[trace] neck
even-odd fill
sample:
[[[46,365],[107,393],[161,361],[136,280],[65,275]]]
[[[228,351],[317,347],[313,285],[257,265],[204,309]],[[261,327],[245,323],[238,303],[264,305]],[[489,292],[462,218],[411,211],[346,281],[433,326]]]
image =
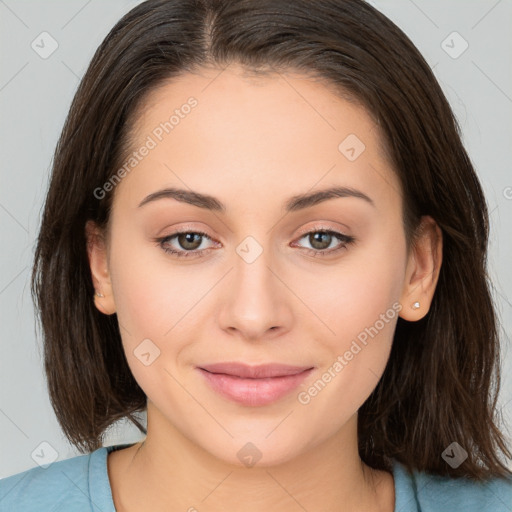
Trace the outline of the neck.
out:
[[[390,495],[391,474],[373,470],[362,462],[357,451],[357,415],[350,419],[339,432],[322,443],[309,448],[295,457],[273,465],[264,465],[258,462],[251,467],[227,462],[204,450],[163,418],[148,400],[148,432],[145,440],[125,450],[111,454],[126,452],[116,466],[117,490],[112,486],[118,512],[146,509],[154,511],[181,510],[235,511],[242,507],[246,512],[272,511],[321,510],[326,512],[377,511],[394,511],[394,486]]]

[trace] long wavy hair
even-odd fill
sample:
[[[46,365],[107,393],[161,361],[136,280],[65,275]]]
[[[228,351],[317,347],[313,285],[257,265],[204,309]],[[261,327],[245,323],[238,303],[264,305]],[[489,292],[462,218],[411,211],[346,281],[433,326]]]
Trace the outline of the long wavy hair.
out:
[[[377,386],[358,412],[359,457],[372,468],[389,470],[392,457],[410,469],[479,480],[510,474],[499,453],[512,457],[497,423],[497,400],[500,383],[500,352],[497,318],[486,270],[488,234],[488,211],[482,188],[461,140],[460,129],[450,107],[428,64],[407,36],[383,14],[361,0],[148,0],[131,9],[111,30],[96,51],[74,97],[54,155],[52,172],[35,253],[31,286],[44,336],[44,363],[51,403],[65,435],[82,453],[100,448],[107,427],[126,417],[145,432],[135,414],[146,409],[146,396],[132,375],[124,354],[116,315],[102,315],[93,304],[94,292],[86,248],[85,223],[91,219],[104,228],[108,225],[114,190],[99,200],[93,192],[112,177],[131,148],[129,128],[148,93],[172,78],[207,65],[223,69],[232,62],[259,73],[293,70],[322,79],[326,85],[334,86],[341,96],[361,104],[380,126],[384,143],[402,187],[404,231],[409,248],[422,215],[431,215],[443,233],[443,261],[431,308],[424,318],[414,323],[398,319],[389,361]],[[440,455],[455,440],[468,452],[468,458],[456,469],[447,464]]]

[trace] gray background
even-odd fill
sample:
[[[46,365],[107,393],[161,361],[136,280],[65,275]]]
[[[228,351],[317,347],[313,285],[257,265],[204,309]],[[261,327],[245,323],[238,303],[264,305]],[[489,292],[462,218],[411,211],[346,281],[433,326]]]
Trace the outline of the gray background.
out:
[[[1,347],[0,366],[0,478],[37,466],[34,452],[41,449],[41,443],[49,443],[59,461],[77,455],[78,451],[65,439],[50,405],[43,372],[41,341],[35,330],[35,315],[29,291],[29,279],[35,241],[54,148],[78,84],[96,48],[118,19],[139,2],[124,0],[89,0],[47,1],[0,0],[0,155],[0,326]],[[512,37],[509,29],[512,18],[512,0],[428,0],[376,0],[371,2],[406,32],[431,65],[461,124],[465,143],[485,190],[491,213],[489,272],[496,288],[495,295],[502,324],[503,374],[499,403],[509,438],[512,427],[512,354],[510,348],[512,317],[512,272],[510,263],[512,250],[512,173],[510,169],[512,141]],[[136,441],[141,437],[138,431],[121,421],[110,430],[105,444]],[[58,49],[45,60],[30,45],[45,30],[58,42]]]

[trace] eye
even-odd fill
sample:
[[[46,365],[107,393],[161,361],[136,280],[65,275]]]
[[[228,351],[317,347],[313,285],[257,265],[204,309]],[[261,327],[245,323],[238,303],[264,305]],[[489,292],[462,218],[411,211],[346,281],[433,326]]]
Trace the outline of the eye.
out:
[[[317,228],[302,235],[300,239],[307,238],[308,244],[309,242],[313,249],[308,249],[308,251],[312,252],[314,256],[329,256],[342,250],[355,241],[354,237],[332,230],[320,228]],[[328,248],[338,239],[338,245],[333,248]]]
[[[199,231],[179,231],[165,237],[155,239],[155,242],[167,253],[180,257],[199,257],[203,254],[211,249],[211,247],[200,249],[204,238],[212,240],[205,232]],[[355,242],[355,238],[336,231],[320,228],[304,233],[299,240],[307,238],[313,249],[305,249],[315,256],[328,256],[341,250],[351,243]],[[338,246],[334,248],[328,248],[338,239]],[[174,239],[179,247],[173,246],[171,243]]]
[[[158,245],[167,253],[173,254],[178,257],[187,257],[200,255],[209,249],[208,248],[199,250],[198,249],[202,244],[202,238],[212,239],[205,233],[200,231],[180,231],[182,232],[177,232],[165,237],[157,239]],[[183,250],[173,248],[169,243],[174,239],[176,239],[177,244],[183,248]]]

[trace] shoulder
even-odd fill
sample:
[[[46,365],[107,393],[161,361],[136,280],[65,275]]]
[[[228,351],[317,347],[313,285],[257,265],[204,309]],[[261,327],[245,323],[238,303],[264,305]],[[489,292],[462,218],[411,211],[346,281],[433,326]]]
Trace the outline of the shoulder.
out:
[[[41,512],[61,510],[65,510],[70,512],[88,510],[108,512],[114,512],[106,467],[107,448],[103,447],[94,452],[55,462],[47,466],[36,467],[0,480],[0,511],[22,510],[26,512]]]
[[[500,478],[494,477],[482,482],[477,482],[467,478],[456,478],[444,477],[423,472],[417,472],[409,473],[405,467],[394,460],[393,467],[395,482],[395,497],[396,503],[395,512],[428,511],[450,510],[450,512],[479,512],[483,510],[487,512],[512,512],[512,475],[507,478]]]

